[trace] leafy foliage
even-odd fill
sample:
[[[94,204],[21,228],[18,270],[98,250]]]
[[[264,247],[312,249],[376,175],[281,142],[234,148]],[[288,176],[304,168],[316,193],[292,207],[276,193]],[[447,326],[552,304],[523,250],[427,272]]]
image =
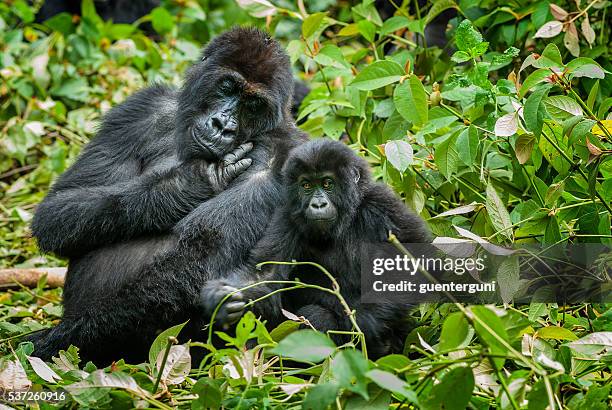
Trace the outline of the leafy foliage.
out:
[[[414,10],[413,2],[400,2],[393,16],[383,20],[371,0],[340,6],[325,0],[294,3],[268,0],[214,1],[167,1],[132,26],[101,21],[91,0],[84,0],[81,18],[62,13],[41,24],[34,23],[34,9],[22,0],[0,3],[0,205],[0,267],[61,266],[64,261],[39,254],[26,229],[34,206],[41,200],[51,181],[67,167],[94,132],[101,115],[139,87],[154,81],[174,82],[199,52],[199,45],[236,22],[266,26],[284,41],[301,77],[313,88],[299,110],[300,127],[314,136],[345,140],[370,162],[375,176],[390,184],[429,223],[436,236],[474,240],[483,243],[612,243],[610,218],[612,214],[612,66],[609,61],[609,1],[571,2],[488,2],[439,0]],[[36,288],[0,293],[0,336],[4,357],[0,358],[0,385],[15,389],[38,388],[67,392],[66,402],[86,407],[297,408],[386,408],[390,405],[417,408],[610,408],[611,305],[558,306],[554,304],[511,305],[511,290],[505,307],[422,304],[412,315],[418,325],[407,338],[404,354],[391,355],[372,362],[352,345],[336,346],[327,336],[308,329],[298,330],[298,317],[270,330],[251,314],[243,316],[234,334],[220,333],[228,348],[217,349],[202,341],[174,344],[182,326],[166,330],[152,345],[148,363],[133,365],[120,361],[103,370],[80,360],[74,347],[47,364],[32,356],[32,345],[16,343],[18,337],[59,321],[61,290],[47,290],[43,279]],[[421,36],[437,15],[451,8],[458,13],[449,23],[447,48],[426,47]],[[502,290],[517,287],[518,266],[510,256],[497,273]],[[138,24],[149,22],[158,35],[147,37]],[[201,363],[192,363],[191,351],[205,354]]]

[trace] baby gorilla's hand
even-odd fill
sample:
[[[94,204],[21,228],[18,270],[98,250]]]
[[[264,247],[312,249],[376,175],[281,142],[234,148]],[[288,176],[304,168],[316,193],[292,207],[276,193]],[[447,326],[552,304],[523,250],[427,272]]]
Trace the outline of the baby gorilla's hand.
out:
[[[233,151],[228,154],[218,163],[213,163],[208,165],[206,172],[210,181],[214,191],[217,193],[221,192],[226,189],[230,182],[247,169],[252,164],[252,159],[248,158],[243,158],[253,149],[253,144],[249,142],[241,145]]]
[[[243,314],[245,304],[242,293],[236,288],[221,281],[212,281],[203,287],[200,293],[200,299],[199,303],[203,308],[206,315],[211,317],[218,304],[228,295],[232,294],[223,304],[218,311],[215,317],[215,321],[225,330],[231,325],[237,322]]]

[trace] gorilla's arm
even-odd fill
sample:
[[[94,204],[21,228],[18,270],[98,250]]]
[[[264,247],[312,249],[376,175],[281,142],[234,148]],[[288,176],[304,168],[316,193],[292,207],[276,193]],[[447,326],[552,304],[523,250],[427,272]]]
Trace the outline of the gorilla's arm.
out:
[[[184,164],[179,163],[171,156],[175,149],[174,143],[172,110],[162,104],[172,105],[172,91],[162,87],[153,87],[142,91],[131,97],[124,103],[109,112],[98,135],[85,149],[74,165],[63,174],[37,209],[31,229],[42,251],[50,251],[67,256],[83,253],[96,247],[143,234],[164,231],[170,228],[197,205],[212,196],[225,185],[224,177],[233,178],[235,174],[227,175],[225,171],[241,172],[247,165],[238,157],[233,158],[233,165],[221,169],[201,161]],[[142,172],[143,166],[149,169]]]

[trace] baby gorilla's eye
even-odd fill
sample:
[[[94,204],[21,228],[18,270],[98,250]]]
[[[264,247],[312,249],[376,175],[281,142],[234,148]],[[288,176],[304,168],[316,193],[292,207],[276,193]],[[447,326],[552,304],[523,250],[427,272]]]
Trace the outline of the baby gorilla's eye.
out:
[[[322,181],[322,185],[324,189],[328,190],[332,189],[334,185],[334,181],[330,178],[326,178]]]
[[[301,183],[301,187],[305,190],[309,190],[312,189],[312,184],[309,182],[305,181]]]

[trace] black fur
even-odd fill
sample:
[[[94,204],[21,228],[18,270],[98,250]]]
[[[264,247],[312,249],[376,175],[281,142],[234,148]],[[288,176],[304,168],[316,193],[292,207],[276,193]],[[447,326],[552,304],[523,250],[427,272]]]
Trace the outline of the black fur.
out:
[[[403,243],[429,243],[431,239],[422,219],[410,212],[388,186],[372,181],[366,161],[356,156],[345,144],[328,140],[315,140],[299,146],[293,151],[283,169],[286,196],[284,204],[276,211],[264,236],[252,253],[250,264],[227,278],[225,282],[241,288],[246,283],[263,280],[283,280],[299,278],[304,282],[331,288],[330,280],[313,266],[299,266],[291,268],[276,265],[272,268],[266,268],[255,281],[253,264],[266,261],[304,261],[315,262],[326,268],[338,281],[343,295],[350,307],[356,309],[358,324],[366,336],[368,349],[373,357],[400,351],[410,328],[406,320],[409,305],[383,301],[377,304],[362,304],[360,300],[361,248],[387,242],[388,234],[392,231]],[[351,323],[335,296],[309,288],[282,292],[282,306],[293,313],[304,316],[319,330],[350,330]],[[322,224],[305,217],[309,200],[299,183],[299,176],[333,175],[336,183],[326,196],[337,209],[337,217],[334,222]],[[273,324],[282,320],[279,297],[271,297],[255,304],[253,310]],[[271,292],[276,287],[260,285],[243,292],[242,299],[256,299]],[[337,338],[340,343],[344,338]]]
[[[197,304],[200,288],[208,281],[219,277],[227,268],[245,263],[250,250],[260,238],[280,197],[280,170],[289,150],[304,139],[289,118],[292,82],[289,60],[279,44],[257,29],[237,28],[217,37],[206,47],[201,61],[192,67],[181,90],[160,86],[143,90],[112,110],[105,119],[101,129],[76,162],[58,181],[36,212],[33,231],[42,249],[71,257],[64,292],[64,318],[56,328],[34,335],[35,355],[45,359],[72,344],[79,346],[85,358],[101,363],[120,358],[140,361],[158,331],[192,318],[192,335],[206,320]],[[238,97],[236,108],[237,129],[224,136],[234,142],[223,150],[222,156],[247,140],[255,145],[248,155],[253,163],[221,192],[213,192],[206,170],[210,167],[212,150],[202,157],[193,135],[206,127],[217,106]],[[220,86],[228,75],[235,79],[231,94],[220,91]]]

